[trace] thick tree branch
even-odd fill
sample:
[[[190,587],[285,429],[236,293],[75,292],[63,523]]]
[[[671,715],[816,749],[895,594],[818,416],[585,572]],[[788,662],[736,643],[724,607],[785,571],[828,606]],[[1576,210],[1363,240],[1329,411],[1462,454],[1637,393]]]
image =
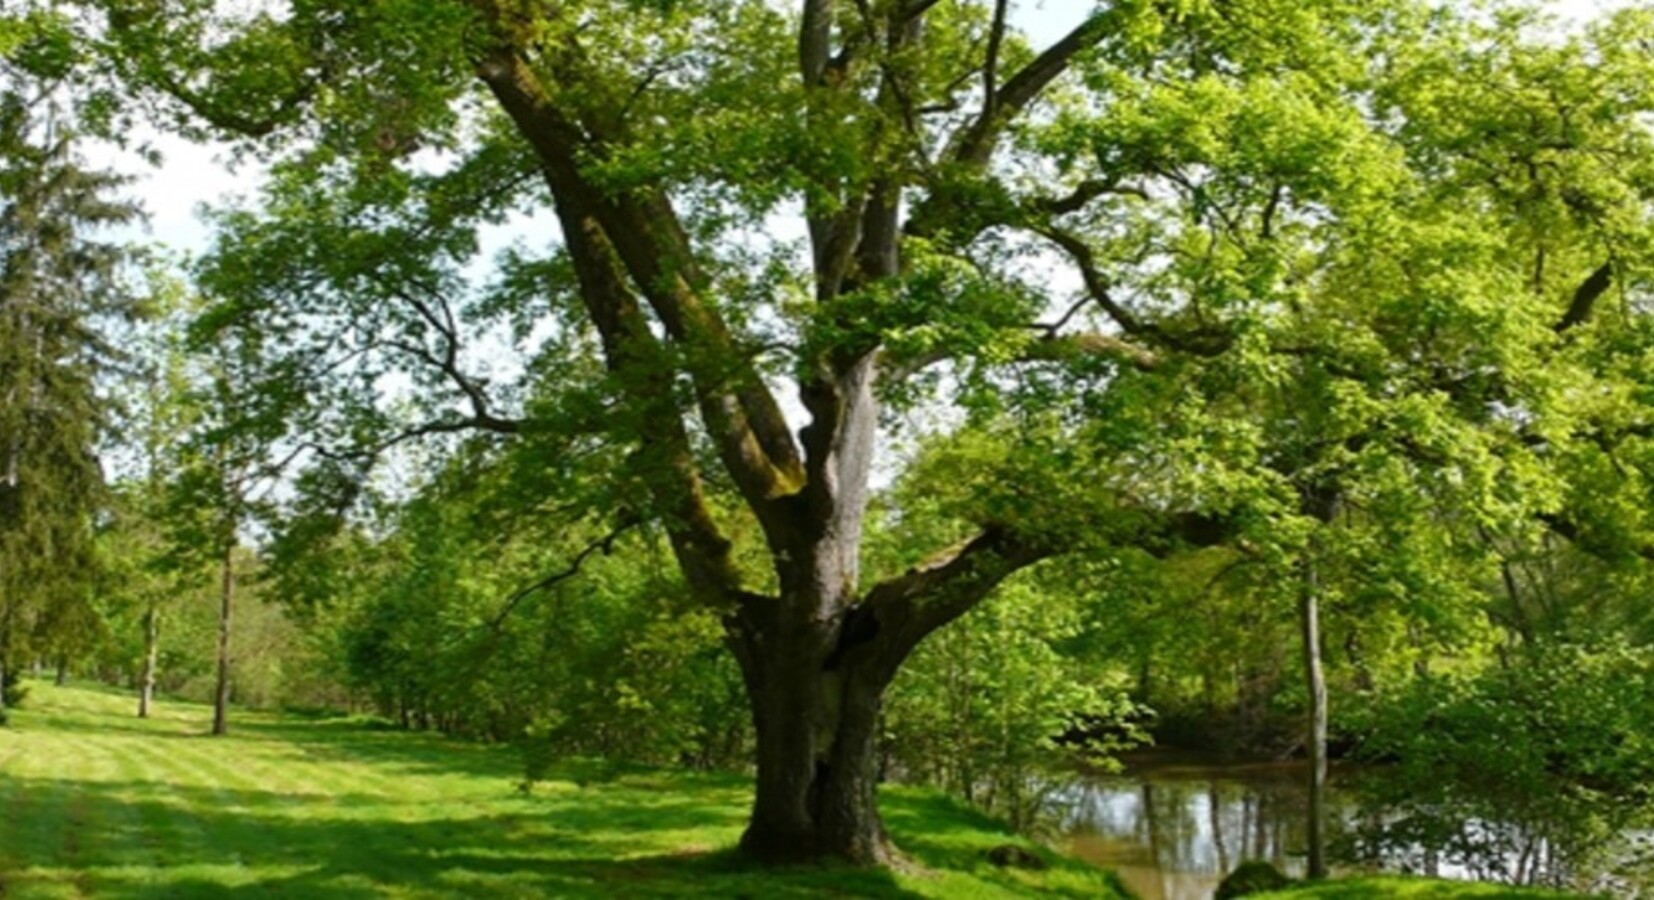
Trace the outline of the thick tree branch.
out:
[[[514,47],[503,41],[478,61],[478,73],[540,158],[586,310],[600,336],[607,364],[640,425],[640,444],[630,460],[660,510],[673,551],[691,589],[711,603],[721,603],[742,595],[740,575],[730,555],[731,546],[711,515],[675,389],[676,362],[653,331],[631,286],[649,287],[626,264],[615,238],[614,222],[620,215],[613,203],[586,179],[579,164],[587,136],[551,102],[542,85]],[[738,432],[739,401],[700,371],[696,380],[704,416],[720,445],[720,454],[745,493],[770,489],[773,472],[752,434]],[[509,34],[509,25],[496,5],[477,0],[502,34]],[[753,504],[761,519],[771,509],[761,500]]]
[[[975,536],[941,552],[922,563],[871,588],[849,615],[860,620],[846,623],[844,634],[866,647],[841,645],[834,657],[842,659],[853,653],[869,655],[876,666],[887,667],[890,674],[924,637],[974,608],[1008,577],[1040,561],[1075,549],[1071,546],[1021,533],[1001,525],[991,525]],[[1186,548],[1215,546],[1232,538],[1232,523],[1202,513],[1154,513],[1138,522],[1118,545],[1134,547],[1155,556],[1164,557]]]
[[[526,421],[489,418],[466,417],[454,419],[439,419],[408,427],[369,445],[340,449],[315,441],[307,441],[300,444],[289,454],[286,463],[295,460],[303,453],[310,452],[323,459],[360,466],[370,465],[388,451],[403,444],[429,436],[479,431],[504,435],[515,435],[526,425]]]
[[[1143,319],[1113,298],[1109,281],[1097,263],[1094,251],[1084,240],[1055,226],[1035,226],[1034,230],[1062,249],[1079,271],[1088,294],[1126,335],[1155,346],[1202,356],[1217,356],[1233,345],[1233,336],[1222,330],[1204,330],[1188,332],[1173,332],[1154,322]]]
[[[478,73],[543,161],[559,212],[572,210],[576,230],[596,225],[601,238],[665,326],[671,338],[685,347],[683,358],[694,381],[702,417],[733,479],[772,537],[782,526],[782,514],[771,501],[796,491],[804,477],[800,453],[778,404],[719,316],[697,294],[706,282],[689,252],[688,239],[666,199],[656,191],[640,190],[614,197],[600,190],[585,175],[581,159],[603,147],[554,102],[517,50],[504,42],[478,61]]]
[[[1068,362],[1090,357],[1115,359],[1140,371],[1152,371],[1164,363],[1162,357],[1151,349],[1116,335],[1099,332],[1059,333],[1050,330],[1051,326],[1042,324],[1030,327],[1047,332],[1044,336],[1028,344],[1009,362],[1013,364]],[[906,356],[896,356],[886,352],[881,354],[879,368],[884,377],[897,380],[905,379],[931,366],[956,358],[958,354],[946,349],[937,349],[928,353]]]
[[[1083,239],[1053,226],[1038,229],[1040,233],[1066,253],[1079,271],[1089,297],[1123,330],[1131,334],[1142,334],[1157,331],[1153,326],[1139,319],[1136,315],[1113,298],[1110,283],[1097,264],[1094,251]]]
[[[1036,199],[1030,204],[1035,211],[1051,216],[1077,212],[1099,197],[1112,195],[1133,196],[1145,200],[1150,199],[1147,189],[1139,185],[1118,183],[1113,181],[1097,180],[1086,180],[1077,185],[1069,194],[1059,197]]]
[[[947,138],[941,158],[947,177],[934,184],[932,192],[916,205],[904,228],[908,235],[927,238],[959,229],[965,221],[966,241],[989,223],[981,215],[979,199],[952,179],[962,179],[965,184],[984,173],[1004,131],[1048,85],[1066,71],[1075,56],[1104,38],[1104,15],[1093,15],[1018,71],[985,98],[984,108]]]
[[[1115,335],[1098,332],[1059,334],[1053,332],[1029,345],[1020,356],[1020,362],[1053,362],[1089,357],[1104,357],[1116,359],[1142,371],[1151,371],[1162,364],[1161,357],[1148,348]]]
[[[666,352],[650,328],[635,296],[630,292],[618,259],[596,220],[573,205],[558,204],[557,211],[581,288],[581,297],[599,333],[608,365],[646,427],[633,460],[666,518],[666,528],[675,555],[692,589],[716,603],[740,593],[740,577],[730,557],[730,544],[712,518],[673,384],[673,369]]]
[[[989,160],[1005,127],[1033,101],[1046,87],[1066,70],[1076,55],[1100,41],[1104,35],[1104,16],[1093,15],[1005,81],[988,99],[981,113],[949,140],[947,157],[952,161],[980,169]]]
[[[634,518],[622,522],[603,536],[588,544],[576,554],[567,566],[519,590],[506,599],[498,613],[490,619],[488,628],[496,633],[527,597],[551,588],[578,575],[588,559],[599,552],[606,556],[611,554],[616,541],[629,530],[641,523]]]
[[[1605,262],[1590,274],[1576,289],[1568,309],[1558,322],[1553,326],[1556,332],[1561,333],[1586,322],[1592,315],[1597,301],[1612,285],[1614,270],[1613,261]]]
[[[990,26],[985,61],[982,73],[984,98],[981,115],[985,119],[991,119],[995,114],[998,98],[998,69],[1000,53],[1006,29],[1006,19],[1008,8],[1008,0],[995,0],[994,12]]]
[[[959,617],[985,599],[998,585],[1015,572],[1054,554],[1055,548],[1025,539],[1003,526],[990,526],[974,537],[952,547],[869,590],[859,607],[877,623],[869,649],[892,674],[907,654],[928,634]]]
[[[939,0],[911,0],[901,8],[896,20],[904,24],[922,16],[941,1]]]
[[[800,22],[799,45],[800,67],[804,85],[808,88],[818,87],[823,84],[830,60],[830,47],[833,19],[833,0],[805,0]]]
[[[481,431],[505,435],[511,435],[519,433],[524,423],[519,420],[498,418],[490,416],[472,416],[460,418],[435,420],[405,429],[365,450],[349,454],[357,458],[374,457],[395,446],[423,437],[440,434],[452,434],[470,431]]]

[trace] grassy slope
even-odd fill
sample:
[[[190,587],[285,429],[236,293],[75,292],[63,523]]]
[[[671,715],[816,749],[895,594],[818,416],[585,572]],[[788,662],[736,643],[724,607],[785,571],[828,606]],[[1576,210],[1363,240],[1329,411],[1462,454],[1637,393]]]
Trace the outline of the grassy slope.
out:
[[[511,751],[362,728],[359,724],[242,713],[225,739],[204,736],[211,711],[193,704],[163,703],[149,722],[133,718],[131,698],[108,691],[35,685],[12,730],[0,729],[0,896],[174,898],[278,895],[308,898],[489,896],[742,897],[884,896],[888,897],[1119,896],[1109,874],[1045,854],[1056,865],[1045,873],[999,870],[981,860],[982,849],[1016,839],[1000,826],[933,793],[893,789],[883,796],[887,824],[918,866],[909,874],[806,868],[777,872],[746,869],[726,851],[738,837],[750,795],[744,779],[663,771],[599,772],[592,764],[569,763],[528,797],[512,790],[518,766]]]
[[[1389,900],[1394,897],[1403,900],[1560,900],[1581,896],[1530,889],[1514,888],[1498,885],[1384,876],[1313,883],[1277,893],[1253,895],[1248,900]]]

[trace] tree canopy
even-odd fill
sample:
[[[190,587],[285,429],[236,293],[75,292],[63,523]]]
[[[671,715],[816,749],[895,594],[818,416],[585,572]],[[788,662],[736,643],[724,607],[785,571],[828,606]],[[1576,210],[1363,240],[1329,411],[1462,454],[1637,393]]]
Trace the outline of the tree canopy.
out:
[[[1405,1],[1100,3],[1056,42],[1037,47],[1012,26],[1010,3],[862,2],[296,2],[279,7],[88,0],[108,72],[184,134],[230,136],[270,163],[271,181],[254,203],[219,213],[217,242],[195,273],[213,308],[197,323],[200,338],[220,342],[242,392],[235,428],[310,464],[284,549],[337,547],[381,457],[416,460],[497,483],[486,521],[592,537],[560,554],[576,566],[635,526],[660,530],[692,601],[717,617],[741,670],[757,732],[757,799],[743,847],[762,858],[890,859],[874,804],[875,742],[885,690],[922,639],[964,615],[1020,570],[1086,551],[1163,557],[1218,547],[1249,573],[1258,596],[1312,594],[1356,607],[1463,601],[1498,570],[1502,552],[1557,536],[1611,566],[1653,557],[1648,510],[1651,215],[1654,12],[1629,9],[1565,37],[1523,7],[1462,14]],[[898,553],[866,553],[867,504],[892,471],[931,518]],[[523,236],[489,261],[485,248],[502,227]],[[914,423],[944,409],[945,428]]]

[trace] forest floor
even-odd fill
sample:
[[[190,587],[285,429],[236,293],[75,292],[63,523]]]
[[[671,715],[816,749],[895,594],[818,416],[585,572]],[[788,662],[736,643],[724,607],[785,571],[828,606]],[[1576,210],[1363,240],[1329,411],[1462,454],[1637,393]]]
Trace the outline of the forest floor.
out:
[[[1005,827],[933,792],[893,788],[881,795],[887,825],[914,865],[902,873],[811,867],[776,871],[747,868],[729,851],[739,836],[751,796],[747,779],[569,761],[526,796],[516,790],[522,768],[514,750],[371,728],[362,722],[235,711],[230,736],[209,737],[210,708],[163,700],[150,720],[137,720],[130,695],[98,688],[31,684],[25,704],[0,733],[0,898],[155,898],[283,896],[321,900],[365,897],[915,897],[1122,896],[1109,873],[1050,853],[1010,834]],[[1006,842],[1038,851],[1052,866],[1043,872],[995,868],[981,854]]]

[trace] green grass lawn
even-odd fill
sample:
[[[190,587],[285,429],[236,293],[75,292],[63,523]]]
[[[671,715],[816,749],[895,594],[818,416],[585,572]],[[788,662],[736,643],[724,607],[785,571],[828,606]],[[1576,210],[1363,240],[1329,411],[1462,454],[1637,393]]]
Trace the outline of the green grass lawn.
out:
[[[997,869],[981,858],[983,849],[1016,839],[1003,826],[935,793],[895,788],[882,795],[886,820],[897,842],[913,859],[912,871],[893,873],[811,867],[778,871],[750,869],[729,852],[740,833],[750,795],[746,779],[650,770],[615,773],[593,763],[569,762],[527,797],[514,790],[520,769],[513,751],[368,728],[357,722],[238,713],[230,737],[206,737],[211,710],[201,705],[161,702],[152,720],[136,720],[131,697],[102,689],[34,684],[11,729],[0,729],[0,898],[72,897],[495,897],[873,897],[1122,896],[1108,873],[1040,851],[1054,866],[1041,873]]]

